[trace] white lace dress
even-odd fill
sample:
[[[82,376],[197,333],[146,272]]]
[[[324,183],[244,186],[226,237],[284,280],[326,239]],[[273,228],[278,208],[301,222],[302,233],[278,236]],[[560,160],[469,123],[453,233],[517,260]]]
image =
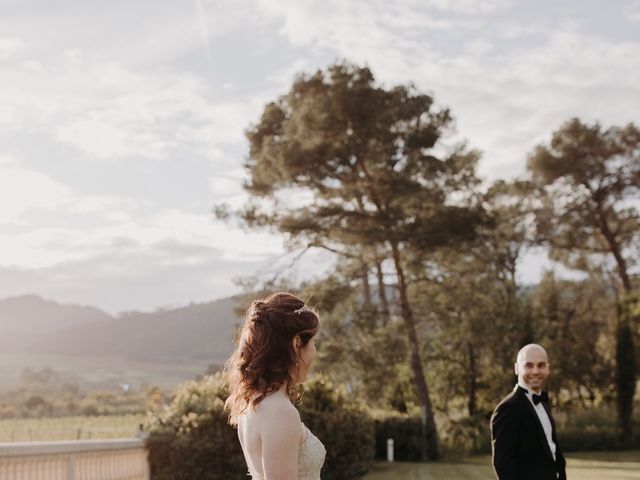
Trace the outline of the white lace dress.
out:
[[[298,480],[321,480],[320,473],[325,459],[326,453],[325,447],[319,439],[303,424],[305,437],[299,447],[298,460]],[[264,476],[260,473],[252,471],[249,467],[249,474],[253,480],[264,480]]]

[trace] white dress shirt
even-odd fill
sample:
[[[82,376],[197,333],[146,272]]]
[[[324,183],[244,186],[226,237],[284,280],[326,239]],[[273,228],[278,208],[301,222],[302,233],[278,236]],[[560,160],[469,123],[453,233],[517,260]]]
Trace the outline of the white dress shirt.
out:
[[[554,461],[556,458],[556,445],[552,438],[552,426],[548,415],[541,401],[536,406],[534,403],[532,397],[533,393],[528,386],[518,383],[518,385],[526,391],[526,395],[528,399],[531,403],[538,416],[543,428],[550,449],[553,455]]]

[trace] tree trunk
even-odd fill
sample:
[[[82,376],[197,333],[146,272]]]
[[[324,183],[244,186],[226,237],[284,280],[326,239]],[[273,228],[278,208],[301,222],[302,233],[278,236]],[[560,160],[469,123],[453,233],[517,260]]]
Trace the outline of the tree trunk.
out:
[[[468,410],[469,416],[474,416],[477,412],[477,368],[475,352],[472,341],[468,341],[467,346],[469,365],[468,372]]]
[[[397,276],[397,287],[401,312],[409,342],[410,350],[410,361],[416,387],[422,410],[422,417],[424,446],[423,453],[424,459],[438,460],[441,456],[439,440],[431,402],[422,363],[413,315],[408,298],[405,279],[398,246],[396,242],[391,242],[393,258]]]
[[[363,260],[361,267],[361,278],[363,290],[363,300],[365,305],[371,305],[371,290],[369,280],[369,269],[367,264]]]
[[[631,326],[631,306],[627,295],[619,301],[619,316],[616,337],[616,383],[619,425],[621,434],[621,440],[625,446],[630,446],[633,435],[632,427],[633,407],[633,400],[635,395],[637,366],[636,365],[636,357],[633,333]]]
[[[378,289],[378,293],[383,322],[383,326],[387,326],[386,325],[389,319],[390,315],[389,305],[386,292],[386,286],[384,282],[384,278],[382,268],[382,261],[376,256],[376,269]]]
[[[599,206],[598,205],[597,213],[600,229],[607,242],[609,249],[615,260],[619,276],[622,282],[625,292],[630,293],[632,290],[631,282],[628,274],[626,262],[621,252],[621,248],[615,235],[611,230],[607,221]]]

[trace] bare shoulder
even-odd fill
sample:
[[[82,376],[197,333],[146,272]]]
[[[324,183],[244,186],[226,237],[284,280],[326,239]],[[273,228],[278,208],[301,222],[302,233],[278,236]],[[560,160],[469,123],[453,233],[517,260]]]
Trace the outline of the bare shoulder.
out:
[[[287,421],[300,422],[300,415],[298,411],[288,398],[282,395],[276,394],[268,396],[260,402],[260,403],[256,408],[256,413],[262,417],[273,419],[280,421]]]
[[[256,406],[255,416],[259,418],[259,428],[261,440],[261,449],[262,462],[265,478],[270,479],[292,479],[297,478],[297,462],[299,447],[302,436],[301,422],[299,413],[288,398],[280,392],[268,396]]]

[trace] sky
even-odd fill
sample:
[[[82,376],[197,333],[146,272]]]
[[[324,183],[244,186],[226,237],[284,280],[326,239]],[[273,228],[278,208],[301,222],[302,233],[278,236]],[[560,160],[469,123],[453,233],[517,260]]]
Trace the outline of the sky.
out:
[[[146,310],[212,300],[241,290],[233,280],[257,273],[267,277],[290,260],[279,237],[265,232],[248,232],[213,218],[212,207],[222,201],[238,207],[246,198],[242,190],[248,145],[243,132],[257,120],[266,103],[287,92],[296,74],[313,72],[341,59],[369,66],[382,86],[412,83],[421,91],[433,95],[438,106],[450,108],[456,121],[456,136],[482,152],[478,173],[488,181],[524,174],[527,154],[571,116],[608,126],[637,122],[640,103],[640,0],[548,0],[528,1],[506,0],[182,0],[110,0],[0,0],[0,298],[31,293],[61,302],[94,305],[112,313],[130,310]],[[527,255],[519,272],[520,281],[535,282],[548,263],[540,253]],[[315,270],[312,256],[292,276]]]

